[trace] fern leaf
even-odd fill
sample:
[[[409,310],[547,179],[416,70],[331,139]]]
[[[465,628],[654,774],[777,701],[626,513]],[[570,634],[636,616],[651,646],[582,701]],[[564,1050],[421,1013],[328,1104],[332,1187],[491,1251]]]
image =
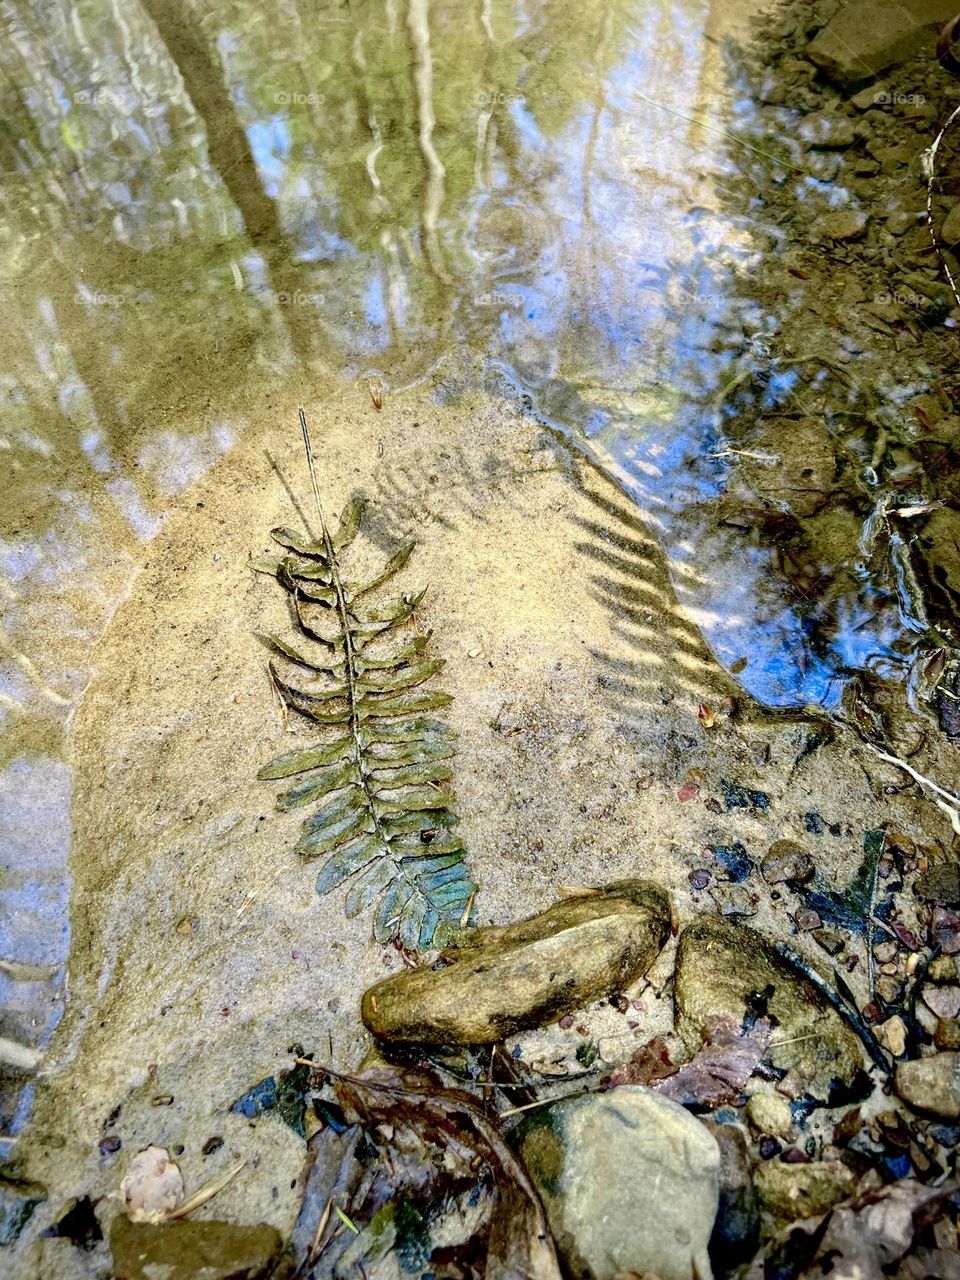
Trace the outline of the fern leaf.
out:
[[[348,503],[341,515],[337,530],[327,536],[333,552],[339,552],[350,546],[358,534],[364,504],[362,498],[355,498]],[[331,552],[328,547],[328,557]],[[321,520],[324,520],[320,512]]]
[[[394,691],[414,687],[422,683],[444,667],[445,659],[434,659],[413,665],[408,665],[391,674],[361,676],[357,682],[357,688],[362,692],[375,692]]]
[[[323,558],[326,554],[325,545],[322,541],[318,543],[286,528],[281,527],[272,529],[271,535],[278,544],[302,556]]]
[[[271,633],[259,633],[259,637],[288,659],[312,671],[320,671],[339,675],[343,675],[343,662],[338,662],[319,664],[304,656],[295,648]]]
[[[352,759],[347,762],[312,772],[310,776],[279,796],[276,803],[279,810],[285,811],[319,799],[359,781],[359,774],[356,764]]]
[[[424,635],[417,636],[392,655],[384,657],[369,656],[356,658],[356,667],[358,675],[363,675],[366,671],[379,670],[393,670],[408,663],[411,658],[420,654],[426,646],[432,633],[428,632]]]
[[[281,811],[314,806],[302,825],[296,851],[305,858],[323,857],[316,888],[323,895],[350,881],[344,910],[351,917],[376,904],[372,931],[380,942],[396,937],[410,950],[428,949],[438,927],[455,928],[475,891],[461,842],[451,833],[457,822],[449,790],[456,735],[434,714],[450,703],[450,695],[428,686],[445,662],[424,656],[431,635],[404,635],[426,593],[377,600],[374,595],[404,568],[413,550],[412,544],[400,548],[378,572],[358,582],[344,579],[339,558],[358,538],[362,510],[360,502],[349,502],[333,532],[325,523],[316,493],[323,537],[316,540],[281,527],[271,533],[287,555],[251,562],[259,572],[272,573],[291,596],[300,632],[323,647],[317,660],[272,633],[263,637],[283,660],[311,676],[296,684],[271,661],[269,671],[288,708],[323,728],[327,739],[277,756],[260,770],[261,779],[296,779],[276,800]],[[309,436],[301,414],[308,460],[315,485]]]
[[[349,599],[354,600],[361,596],[377,589],[397,573],[406,563],[414,548],[414,543],[409,543],[394,555],[381,572],[372,579],[362,584],[348,584],[345,589]]]
[[[405,765],[418,765],[451,758],[456,750],[452,742],[442,739],[426,739],[407,743],[379,742],[372,742],[369,756],[372,766],[377,769]]]
[[[282,754],[261,768],[257,776],[261,780],[280,779],[335,763],[349,753],[353,745],[353,737],[341,737],[328,744]]]
[[[372,777],[376,778],[384,787],[395,788],[411,785],[426,785],[450,780],[452,776],[452,768],[437,761],[397,766],[386,766],[376,759]]]

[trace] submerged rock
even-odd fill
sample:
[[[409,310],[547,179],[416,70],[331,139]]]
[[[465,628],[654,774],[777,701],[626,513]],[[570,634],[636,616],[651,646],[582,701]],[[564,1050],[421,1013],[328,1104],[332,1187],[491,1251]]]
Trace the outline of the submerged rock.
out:
[[[889,0],[854,0],[836,14],[810,43],[807,53],[812,62],[844,89],[871,79],[897,63],[909,57],[929,41],[932,55],[935,41],[926,24],[946,22],[956,11],[956,0],[915,0],[909,5],[891,4]]]
[[[621,990],[647,971],[665,941],[670,927],[670,901],[664,890],[650,882],[632,880],[615,883],[598,894],[565,899],[538,915],[510,926],[482,928],[466,933],[458,946],[443,954],[447,966],[406,971],[377,982],[362,997],[362,1016],[367,1028],[382,1040],[443,1044],[489,1044],[522,1030],[544,1025],[597,999]]]
[[[811,879],[815,872],[815,865],[809,853],[795,841],[781,838],[772,844],[761,865],[761,871],[765,880],[770,884],[789,883],[805,883]]]
[[[869,219],[869,215],[859,210],[851,208],[841,208],[823,214],[816,222],[813,229],[819,238],[843,241],[857,240],[864,235]]]
[[[709,1247],[712,1259],[725,1269],[736,1265],[752,1255],[758,1240],[760,1224],[758,1199],[752,1180],[746,1138],[742,1128],[733,1124],[721,1124],[705,1119],[703,1124],[714,1136],[720,1151],[720,1182],[719,1207]]]
[[[242,1226],[216,1221],[177,1221],[160,1225],[130,1222],[122,1212],[114,1220],[110,1236],[115,1280],[204,1280],[255,1280],[265,1274],[282,1247],[282,1238],[274,1228],[266,1225]]]
[[[813,984],[775,950],[773,944],[748,926],[733,924],[717,916],[703,915],[685,928],[680,935],[675,983],[678,1029],[691,1048],[700,1043],[709,1018],[725,1012],[741,1020],[761,1004],[778,1023],[769,1057],[776,1067],[795,1070],[807,1080],[814,1095],[826,1098],[834,1081],[850,1084],[864,1063],[859,1040]]]
[[[946,1119],[960,1118],[960,1052],[946,1051],[924,1058],[901,1063],[897,1068],[895,1078],[895,1088],[898,1095],[913,1108]]]
[[[759,1092],[749,1098],[746,1108],[746,1114],[750,1123],[760,1133],[788,1139],[793,1129],[793,1117],[791,1109],[785,1098],[776,1094]]]
[[[857,1182],[856,1176],[850,1168],[838,1161],[827,1161],[807,1164],[771,1161],[758,1165],[754,1173],[754,1183],[764,1208],[775,1217],[788,1222],[822,1214],[854,1192]]]
[[[519,1153],[542,1197],[561,1257],[574,1280],[610,1280],[618,1274],[655,1275],[661,1280],[687,1280],[694,1274],[706,1280],[712,1274],[707,1249],[718,1208],[720,1181],[720,1152],[713,1134],[684,1108],[640,1086],[624,1086],[605,1094],[565,1100],[537,1112],[519,1131]]]

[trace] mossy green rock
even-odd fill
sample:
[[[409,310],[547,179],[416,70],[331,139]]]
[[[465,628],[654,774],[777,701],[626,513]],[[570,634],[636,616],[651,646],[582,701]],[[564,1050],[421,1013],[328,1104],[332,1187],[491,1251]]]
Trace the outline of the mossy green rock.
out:
[[[754,1185],[763,1206],[773,1217],[783,1222],[791,1222],[825,1213],[836,1204],[854,1193],[858,1180],[851,1169],[837,1160],[805,1164],[792,1164],[774,1161],[759,1164],[754,1173]]]
[[[711,1274],[708,1246],[718,1209],[721,1159],[718,1143],[706,1127],[680,1105],[640,1086],[624,1086],[606,1093],[564,1100],[536,1112],[519,1129],[517,1140],[520,1155],[543,1200],[553,1234],[567,1272],[576,1280],[611,1280],[618,1275],[654,1275],[660,1280],[708,1280]]]
[[[700,1046],[709,1017],[725,1013],[742,1020],[754,1004],[754,997],[769,990],[766,1008],[777,1023],[768,1057],[776,1067],[798,1071],[814,1095],[826,1098],[834,1081],[849,1084],[864,1064],[860,1041],[812,982],[774,950],[774,945],[748,926],[734,924],[716,915],[702,915],[680,932],[675,988],[678,1029],[691,1050]]]
[[[266,1225],[242,1226],[216,1221],[179,1221],[158,1225],[130,1222],[123,1213],[115,1217],[110,1236],[115,1280],[194,1280],[255,1280],[265,1274],[282,1247],[282,1238],[274,1228]]]
[[[648,969],[669,935],[671,902],[664,890],[649,881],[631,880],[615,883],[599,893],[565,899],[538,915],[511,926],[482,928],[465,933],[457,946],[444,953],[445,967],[406,971],[378,982],[363,995],[362,1016],[367,1028],[381,1040],[448,1045],[493,1043],[522,1030],[542,1025],[630,985]]]

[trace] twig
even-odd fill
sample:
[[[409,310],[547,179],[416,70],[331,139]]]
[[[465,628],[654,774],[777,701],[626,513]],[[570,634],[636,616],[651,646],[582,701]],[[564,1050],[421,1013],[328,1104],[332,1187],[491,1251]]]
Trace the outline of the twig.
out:
[[[239,1161],[224,1172],[206,1183],[190,1196],[165,1215],[164,1221],[173,1221],[186,1216],[209,1201],[228,1185],[242,1170],[248,1162],[244,1159]]]
[[[809,176],[807,171],[788,161],[781,159],[759,148],[726,130],[697,118],[685,114],[674,108],[647,96],[636,89],[633,95],[644,101],[661,109],[687,122],[724,137],[781,167],[799,173],[805,177]]]
[[[952,112],[939,132],[930,147],[923,152],[921,158],[922,167],[927,180],[926,213],[927,224],[933,246],[940,265],[946,275],[956,302],[960,307],[960,292],[943,253],[935,229],[932,205],[936,169],[935,165],[937,150],[945,134],[960,114],[960,104]],[[960,828],[954,828],[960,832]]]
[[[922,787],[932,792],[934,802],[947,816],[955,833],[960,835],[960,797],[944,789],[931,779],[920,773],[900,757],[879,748],[867,740],[863,739],[865,745],[881,759],[903,770]]]
[[[556,1102],[564,1101],[570,1099],[585,1096],[596,1091],[591,1089],[581,1089],[565,1094],[538,1100],[502,1111],[498,1113],[498,1118],[502,1119],[520,1113]]]

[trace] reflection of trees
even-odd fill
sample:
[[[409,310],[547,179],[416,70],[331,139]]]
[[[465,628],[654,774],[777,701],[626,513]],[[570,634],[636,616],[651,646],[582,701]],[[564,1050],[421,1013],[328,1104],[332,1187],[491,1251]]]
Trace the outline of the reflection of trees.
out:
[[[10,6],[3,50],[5,130],[0,141],[6,171],[16,174],[4,202],[13,234],[60,256],[49,276],[20,291],[23,329],[37,296],[51,297],[75,372],[96,404],[96,421],[118,448],[135,415],[170,409],[170,374],[182,385],[217,368],[240,377],[252,349],[269,363],[314,362],[332,347],[347,363],[424,365],[423,346],[447,326],[459,300],[479,291],[470,238],[478,224],[485,234],[486,261],[512,255],[522,225],[487,208],[547,199],[528,185],[531,156],[517,123],[522,110],[544,137],[556,136],[615,55],[628,7],[615,4],[604,19],[603,51],[584,72],[583,51],[593,45],[593,15],[547,4],[522,15],[513,3],[455,12],[417,0],[406,7],[381,2],[305,11],[293,0],[270,11],[246,0],[206,12],[183,0],[147,0],[119,21],[112,7],[97,4],[70,18]],[[123,323],[79,298],[82,283],[95,295],[123,295]],[[496,312],[479,312],[470,322],[480,327],[498,324]],[[176,342],[186,355],[174,371],[168,347]]]
[[[593,14],[552,3],[523,7],[509,0],[468,8],[378,0],[346,6],[287,0],[266,12],[252,0],[231,0],[211,10],[186,0],[149,0],[122,10],[97,0],[77,11],[13,1],[0,11],[0,158],[5,174],[0,235],[6,354],[0,397],[13,481],[6,528],[29,541],[39,570],[3,603],[10,649],[55,670],[76,669],[68,694],[83,684],[84,647],[101,626],[124,549],[153,526],[155,509],[166,501],[158,471],[144,471],[155,432],[188,439],[249,405],[251,381],[289,379],[309,395],[327,371],[376,370],[405,382],[430,366],[452,331],[483,345],[501,323],[500,309],[474,300],[499,285],[534,281],[558,223],[550,188],[571,140],[580,166],[579,112],[590,95],[602,98],[604,73],[615,59],[631,6],[620,1],[605,16],[603,49],[594,49]],[[586,250],[598,230],[584,224],[578,232]],[[590,157],[584,169],[583,202],[590,198]],[[57,634],[57,616],[74,638],[65,645]],[[57,546],[70,547],[69,566],[58,564]]]

